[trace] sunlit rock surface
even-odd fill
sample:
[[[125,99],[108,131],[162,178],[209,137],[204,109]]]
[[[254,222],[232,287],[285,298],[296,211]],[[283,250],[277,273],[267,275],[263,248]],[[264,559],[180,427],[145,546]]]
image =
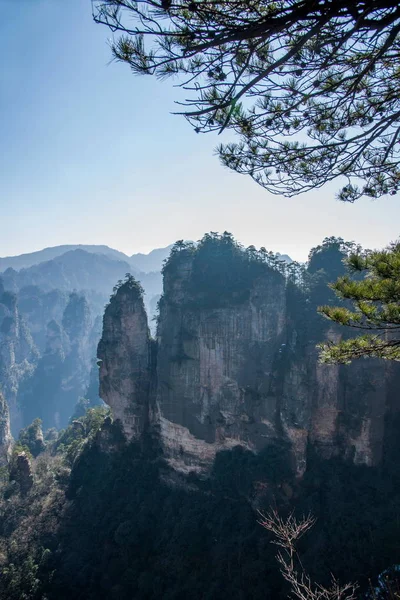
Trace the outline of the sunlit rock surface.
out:
[[[150,335],[142,297],[135,285],[130,282],[125,282],[117,291],[105,311],[103,323],[103,334],[98,347],[98,356],[100,363],[100,396],[112,409],[114,418],[122,422],[125,434],[130,439],[139,439],[147,425],[149,410],[150,362]]]
[[[131,279],[118,288],[105,312],[102,337],[98,351],[100,361],[100,395],[111,408],[115,420],[120,420],[127,440],[140,440],[148,433],[157,438],[164,456],[175,469],[185,472],[209,470],[218,451],[239,445],[257,454],[270,445],[286,442],[291,449],[292,467],[299,477],[304,473],[310,453],[324,459],[339,456],[356,464],[372,466],[381,460],[385,444],[386,423],[399,406],[397,386],[392,383],[399,374],[396,366],[389,369],[383,361],[363,360],[346,367],[319,364],[316,343],[326,337],[338,336],[337,332],[326,327],[314,309],[307,312],[289,310],[287,284],[283,275],[275,269],[265,266],[246,279],[247,289],[221,285],[217,295],[208,286],[209,267],[196,264],[196,253],[193,249],[176,254],[174,268],[164,269],[164,293],[161,299],[156,342],[150,340],[147,319],[140,291]],[[306,320],[312,319],[312,328]]]

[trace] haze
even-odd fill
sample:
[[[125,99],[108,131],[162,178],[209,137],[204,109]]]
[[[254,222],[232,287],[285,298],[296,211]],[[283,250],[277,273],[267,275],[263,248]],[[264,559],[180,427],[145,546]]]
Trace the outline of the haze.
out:
[[[381,247],[398,237],[399,210],[397,197],[360,201],[354,205],[345,205],[335,200],[335,184],[291,200],[270,195],[247,178],[224,169],[212,152],[219,141],[218,136],[197,136],[182,117],[171,115],[177,94],[172,81],[159,83],[149,78],[134,77],[125,65],[110,62],[111,55],[107,40],[111,34],[107,29],[92,22],[90,1],[77,0],[3,0],[0,45],[3,59],[0,96],[0,110],[2,115],[0,201],[2,225],[0,256],[13,255],[61,244],[106,244],[129,254],[167,245],[177,239],[198,239],[204,232],[229,230],[245,245],[252,244],[287,254],[298,260],[305,260],[309,250],[326,236],[335,235],[360,242],[367,247]]]

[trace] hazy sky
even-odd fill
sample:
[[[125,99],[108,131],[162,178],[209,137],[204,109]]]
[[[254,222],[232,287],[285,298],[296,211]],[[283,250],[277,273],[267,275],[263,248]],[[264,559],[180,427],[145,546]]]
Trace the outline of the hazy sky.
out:
[[[380,247],[399,236],[400,206],[398,196],[348,205],[335,201],[335,185],[291,199],[272,196],[246,177],[224,169],[213,153],[219,137],[196,135],[182,117],[171,115],[176,95],[172,81],[160,83],[151,78],[133,76],[127,66],[110,62],[109,30],[92,22],[90,0],[1,0],[0,43],[1,68],[0,83],[1,134],[0,139],[0,205],[1,213],[0,256],[12,255],[66,243],[108,244],[129,254],[167,245],[177,239],[198,239],[206,231],[230,231],[242,242],[289,254],[295,259],[304,260],[310,248],[326,236],[335,235],[359,242],[368,247]]]

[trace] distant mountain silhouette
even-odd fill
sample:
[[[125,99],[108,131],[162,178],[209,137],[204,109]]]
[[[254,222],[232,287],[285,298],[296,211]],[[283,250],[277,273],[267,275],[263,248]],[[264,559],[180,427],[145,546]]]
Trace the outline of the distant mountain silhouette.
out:
[[[131,256],[129,260],[134,269],[147,273],[161,270],[163,261],[169,256],[173,244],[171,244],[164,248],[153,249],[150,253],[146,254],[138,253]]]
[[[17,292],[28,286],[36,286],[44,292],[55,290],[66,293],[75,290],[84,292],[95,314],[102,314],[105,303],[108,299],[115,284],[129,272],[140,281],[145,291],[145,303],[150,316],[154,314],[156,303],[162,291],[161,269],[163,262],[170,254],[172,244],[166,247],[154,249],[147,254],[137,253],[129,257],[124,253],[104,245],[61,245],[18,256],[0,258],[0,273],[6,289]],[[292,262],[290,256],[277,254],[283,261]]]
[[[138,272],[149,273],[161,270],[163,261],[168,257],[173,244],[168,245],[167,247],[157,248],[146,254],[142,253],[136,253],[129,257],[129,256],[122,252],[104,245],[95,245],[79,244],[77,245],[62,245],[53,247],[49,247],[42,250],[15,256],[4,257],[0,257],[0,272],[6,271],[6,269],[11,268],[17,271],[22,269],[26,269],[44,262],[52,260],[66,253],[77,250],[81,250],[90,253],[100,255],[104,255],[109,258],[119,261],[124,261],[129,264],[134,271]],[[284,260],[289,263],[293,260],[287,254],[279,255],[283,261]]]
[[[20,428],[29,424],[35,417],[40,417],[46,427],[64,427],[73,413],[76,402],[85,394],[92,377],[97,381],[96,348],[100,335],[103,312],[115,285],[129,273],[133,274],[141,283],[145,291],[145,302],[153,332],[155,325],[152,321],[162,289],[162,277],[160,271],[145,273],[137,271],[129,262],[129,257],[105,246],[92,247],[95,251],[83,250],[84,246],[79,246],[57,255],[65,246],[23,256],[26,265],[37,259],[39,263],[17,269],[18,261],[11,261],[15,268],[8,266],[0,275],[0,385],[10,406],[13,432],[17,435]],[[92,401],[97,399],[97,384],[92,387]],[[41,260],[50,255],[55,256],[48,260]],[[121,255],[128,260],[120,260]]]
[[[113,251],[118,256],[126,256],[109,248],[111,255],[83,250],[83,246],[68,251],[50,260],[44,261],[26,268],[17,269],[9,267],[0,275],[6,289],[16,293],[30,286],[35,286],[44,292],[55,290],[63,292],[70,292],[74,290],[82,292],[88,300],[94,315],[103,314],[104,306],[109,298],[116,283],[124,278],[127,273],[134,275],[140,282],[145,290],[145,301],[148,309],[154,296],[160,296],[162,289],[162,282],[160,270],[148,273],[140,272],[131,265],[128,257],[124,260],[113,258]],[[99,248],[107,248],[105,245]]]
[[[120,251],[113,249],[105,245],[59,245],[61,246],[50,247],[39,251],[8,257],[0,257],[0,272],[5,270],[10,267],[16,270],[27,268],[40,263],[54,259],[69,251],[80,250],[96,254],[102,254],[107,256],[116,260],[124,260],[129,261],[129,257]]]
[[[140,271],[146,273],[161,271],[162,263],[168,256],[172,247],[172,244],[164,248],[158,248],[153,250],[147,254],[139,253],[134,254],[130,257],[122,252],[109,247],[105,245],[91,245],[79,244],[77,245],[62,245],[53,247],[49,247],[42,250],[10,257],[0,257],[0,272],[6,271],[9,267],[15,270],[27,269],[31,267],[57,258],[71,251],[80,250],[93,254],[102,255],[115,260],[124,261],[130,265],[136,272]]]
[[[66,290],[95,290],[100,293],[107,294],[111,293],[113,287],[118,280],[123,278],[127,272],[131,272],[133,267],[127,262],[113,259],[104,254],[98,254],[79,249],[74,249],[54,258],[17,271],[13,268],[9,268],[3,272],[2,277],[6,289],[16,291],[28,285],[35,285],[46,291],[53,289]]]
[[[280,254],[278,251],[277,255],[279,258],[281,260],[287,263],[288,264],[292,264],[290,263],[294,262],[289,255],[285,254]]]

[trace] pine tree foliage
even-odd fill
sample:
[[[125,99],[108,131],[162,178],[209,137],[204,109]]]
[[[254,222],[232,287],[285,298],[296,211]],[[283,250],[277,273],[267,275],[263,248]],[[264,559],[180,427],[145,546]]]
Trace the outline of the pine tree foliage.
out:
[[[179,86],[185,90],[181,111],[199,133],[232,129],[239,141],[219,146],[219,154],[223,164],[240,173],[248,174],[258,183],[272,193],[291,196],[320,186],[338,177],[341,187],[338,198],[351,203],[361,196],[376,198],[384,194],[396,194],[400,180],[400,94],[399,90],[400,70],[400,8],[396,0],[217,0],[92,0],[95,21],[109,26],[114,33],[112,51],[115,59],[128,63],[134,73],[154,75],[161,79],[177,75]]]
[[[376,357],[393,360],[400,360],[400,241],[381,251],[359,251],[351,254],[347,260],[348,267],[353,274],[360,273],[366,274],[362,279],[356,280],[348,275],[343,276],[330,286],[343,301],[350,301],[353,305],[351,309],[346,306],[323,306],[318,309],[321,314],[338,324],[363,330],[363,334],[357,337],[343,340],[337,343],[325,343],[320,345],[322,362],[331,363],[347,363],[354,359],[362,357]]]

